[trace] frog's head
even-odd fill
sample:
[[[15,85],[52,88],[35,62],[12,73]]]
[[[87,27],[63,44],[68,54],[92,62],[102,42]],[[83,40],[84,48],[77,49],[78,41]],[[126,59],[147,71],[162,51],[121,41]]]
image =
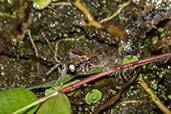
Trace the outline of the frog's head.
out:
[[[70,72],[78,74],[79,73],[83,73],[89,71],[88,65],[89,67],[90,63],[90,56],[82,55],[77,55],[73,53],[69,53],[69,62],[70,60],[68,67],[68,69]]]

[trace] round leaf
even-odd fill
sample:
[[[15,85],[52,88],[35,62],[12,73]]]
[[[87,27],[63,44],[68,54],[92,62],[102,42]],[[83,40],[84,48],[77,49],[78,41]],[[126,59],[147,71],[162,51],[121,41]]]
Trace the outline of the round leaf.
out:
[[[88,92],[85,98],[86,103],[90,105],[90,104],[98,102],[102,97],[102,94],[99,90],[95,89],[94,89],[90,92]]]
[[[61,93],[57,93],[59,94],[57,96],[50,99],[45,102],[40,108],[37,113],[38,114],[71,114],[71,106],[69,101],[66,95]]]
[[[22,88],[14,88],[16,89],[11,89],[1,92],[0,93],[0,114],[10,114],[15,111],[23,107],[36,101],[37,99],[34,94],[30,91]],[[27,113],[31,111],[33,113],[36,109],[37,108],[32,108],[28,110],[27,109]]]

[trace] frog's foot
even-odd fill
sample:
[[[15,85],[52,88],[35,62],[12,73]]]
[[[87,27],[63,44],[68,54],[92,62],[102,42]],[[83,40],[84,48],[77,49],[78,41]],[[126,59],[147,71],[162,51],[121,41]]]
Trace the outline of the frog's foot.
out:
[[[61,68],[58,68],[60,76],[59,75],[58,81],[60,81],[62,87],[63,85],[63,81],[65,77],[68,77],[67,70],[68,72],[68,68],[66,64],[64,64],[64,66],[63,64]]]

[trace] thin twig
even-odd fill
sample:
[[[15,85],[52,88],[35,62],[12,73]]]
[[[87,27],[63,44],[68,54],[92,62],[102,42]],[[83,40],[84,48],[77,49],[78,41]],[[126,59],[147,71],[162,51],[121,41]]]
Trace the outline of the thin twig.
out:
[[[103,22],[109,21],[115,17],[120,13],[121,13],[122,9],[129,5],[131,2],[130,0],[129,1],[121,5],[121,7],[112,15],[111,16],[101,20],[100,23],[105,23]]]
[[[127,100],[129,101],[124,101],[119,103],[119,105],[123,104],[136,103],[152,103],[152,101],[150,100]]]
[[[53,3],[53,5],[58,6],[62,5],[69,6],[67,5],[71,6],[71,3],[69,2],[60,2],[56,3]]]
[[[57,67],[61,64],[57,64],[51,68],[46,74],[46,75],[50,75],[56,68],[59,68]]]
[[[33,40],[31,36],[31,34],[30,30],[27,30],[29,37],[35,51],[36,55],[36,57],[39,57],[38,51]]]
[[[148,94],[150,94],[152,98],[152,100],[163,112],[163,113],[167,114],[171,114],[171,112],[161,101],[150,87],[148,87],[148,86],[143,79],[142,81],[141,79],[140,84]]]
[[[55,50],[51,47],[49,40],[46,38],[45,39],[51,51],[55,54]]]
[[[60,42],[65,41],[75,41],[77,39],[73,38],[64,38],[66,39],[62,39],[58,41],[57,42],[55,46],[55,59],[57,63],[58,61],[58,47]]]
[[[31,35],[31,31],[29,30],[27,30],[29,37],[29,38],[31,42],[31,44],[32,44],[36,54],[36,57],[39,58],[38,50],[37,49],[33,39],[32,39]],[[39,74],[39,65],[40,65],[38,61],[37,64],[37,68]]]

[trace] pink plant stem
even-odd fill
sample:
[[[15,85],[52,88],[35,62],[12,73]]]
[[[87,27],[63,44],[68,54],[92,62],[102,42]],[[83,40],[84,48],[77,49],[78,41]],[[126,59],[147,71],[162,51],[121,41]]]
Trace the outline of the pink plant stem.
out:
[[[134,62],[122,65],[119,66],[114,68],[110,69],[107,71],[94,75],[91,76],[76,83],[64,88],[60,90],[59,91],[59,92],[64,93],[74,88],[84,84],[92,81],[105,76],[107,75],[121,70],[127,68],[137,65],[141,65],[145,63],[146,63],[159,59],[166,57],[167,57],[171,56],[171,52],[167,52],[169,53],[166,53],[155,56],[144,59]]]

